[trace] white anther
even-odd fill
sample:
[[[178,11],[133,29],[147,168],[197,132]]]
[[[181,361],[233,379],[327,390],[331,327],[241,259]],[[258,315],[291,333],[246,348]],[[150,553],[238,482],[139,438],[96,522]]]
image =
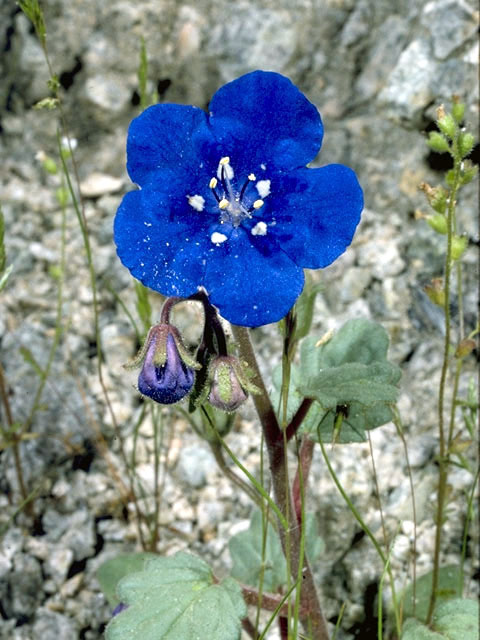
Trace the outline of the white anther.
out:
[[[234,176],[234,172],[232,167],[229,163],[231,159],[227,156],[220,159],[217,171],[217,178],[221,180],[224,174],[227,180],[231,180]]]
[[[187,196],[190,206],[197,211],[203,211],[205,203],[205,202],[204,198],[200,195],[196,194],[198,195],[191,196]]]
[[[253,204],[253,208],[256,209],[258,209],[262,207],[264,203],[265,202],[261,199],[257,199]]]
[[[266,169],[266,164],[262,163],[261,162],[260,168],[261,166],[261,169],[265,171]]]
[[[271,181],[267,179],[268,180],[260,180],[256,183],[256,187],[259,194],[261,198],[263,198],[267,197],[270,193],[270,191]]]
[[[223,210],[227,209],[230,204],[229,200],[228,200],[225,198],[223,198],[219,203],[219,208]]]
[[[267,226],[265,222],[261,221],[260,220],[251,230],[251,234],[255,236],[259,235],[264,237],[267,233]]]
[[[218,232],[214,232],[211,236],[211,242],[218,245],[224,242],[228,239],[226,235],[223,234]]]
[[[218,182],[217,178],[213,177],[212,177],[209,183],[209,187],[212,189],[215,189],[218,183]]]
[[[251,181],[255,181],[256,179],[256,177],[254,173],[250,173],[248,176],[248,180]]]

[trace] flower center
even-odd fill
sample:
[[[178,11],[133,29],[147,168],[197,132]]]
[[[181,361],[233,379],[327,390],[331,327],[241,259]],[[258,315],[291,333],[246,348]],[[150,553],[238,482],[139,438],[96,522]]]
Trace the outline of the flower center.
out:
[[[249,186],[257,180],[255,174],[250,173],[240,190],[235,190],[232,182],[234,175],[233,167],[231,166],[229,157],[222,157],[219,163],[217,171],[217,177],[213,177],[209,182],[209,186],[218,204],[220,211],[220,224],[230,222],[234,227],[238,227],[245,218],[252,218],[252,213],[261,208],[264,204],[263,198],[267,196],[270,192],[270,180],[261,180],[256,183],[257,192],[259,197],[253,197]]]
[[[218,246],[228,240],[228,226],[236,228],[245,220],[254,218],[254,214],[264,206],[264,200],[270,193],[271,182],[267,179],[258,180],[254,173],[249,174],[240,189],[236,188],[233,168],[230,163],[230,158],[226,156],[221,158],[218,165],[216,177],[211,178],[208,185],[211,192],[216,201],[219,212],[219,229],[210,234],[212,243]],[[192,208],[199,212],[204,210],[207,198],[197,194],[187,196],[189,204]],[[265,236],[267,232],[267,223],[261,220],[251,227],[250,232],[253,236]],[[260,167],[265,170],[265,164]]]

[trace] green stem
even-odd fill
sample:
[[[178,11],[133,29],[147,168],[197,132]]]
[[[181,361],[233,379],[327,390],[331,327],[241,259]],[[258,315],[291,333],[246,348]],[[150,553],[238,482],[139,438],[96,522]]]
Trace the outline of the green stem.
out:
[[[401,625],[393,577],[390,566],[387,566],[387,558],[376,539],[345,491],[338,478],[331,464],[324,445],[319,432],[319,442],[321,450],[329,471],[338,489],[353,515],[363,530],[370,539],[376,550],[383,564],[384,568],[386,567],[391,585],[392,593],[392,599],[396,622],[396,630],[399,638],[401,634]]]
[[[236,325],[232,325],[233,334],[239,347],[240,355],[248,364],[254,373],[252,382],[260,389],[261,393],[252,397],[262,426],[268,455],[275,500],[283,516],[288,521],[289,537],[283,527],[279,528],[280,537],[285,557],[290,557],[291,563],[291,574],[296,582],[299,571],[301,548],[301,540],[288,484],[285,466],[285,435],[280,428],[266,388],[250,341],[248,329]],[[312,572],[306,557],[303,562],[301,605],[302,609],[309,611],[309,619],[311,623],[313,640],[328,640],[329,636],[326,621],[323,614],[317,594]],[[286,546],[288,536],[290,545]]]
[[[447,247],[445,263],[444,291],[445,299],[444,305],[445,335],[442,365],[438,401],[439,456],[439,474],[437,492],[437,508],[435,522],[435,539],[433,559],[432,586],[427,617],[427,625],[431,622],[436,602],[438,586],[444,514],[448,476],[448,443],[445,432],[444,416],[446,384],[450,358],[451,328],[450,302],[451,290],[452,244],[455,215],[456,197],[460,182],[460,160],[455,158],[454,178],[449,196],[449,203],[447,213]]]

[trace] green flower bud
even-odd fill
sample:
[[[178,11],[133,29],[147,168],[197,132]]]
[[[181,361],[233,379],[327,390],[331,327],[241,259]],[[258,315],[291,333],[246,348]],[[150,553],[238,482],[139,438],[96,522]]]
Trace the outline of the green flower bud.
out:
[[[457,260],[461,257],[465,250],[468,244],[467,236],[459,236],[455,235],[452,237],[451,256],[453,260]]]
[[[454,101],[453,101],[451,113],[456,122],[460,124],[463,120],[465,109],[465,104],[460,102],[458,97],[454,95]]]
[[[440,278],[435,278],[431,280],[431,284],[425,286],[424,290],[427,295],[431,301],[438,306],[443,308],[445,304],[445,293],[443,284],[443,280]]]
[[[57,164],[56,163],[53,158],[49,156],[45,156],[45,157],[42,163],[42,166],[45,171],[53,175],[57,174],[58,170]]]
[[[459,343],[455,352],[455,357],[459,358],[463,358],[469,355],[473,350],[477,346],[474,340],[470,338],[466,338]]]
[[[448,138],[453,139],[455,136],[457,125],[453,117],[449,114],[443,111],[437,121],[437,125],[441,132],[445,134]]]
[[[434,229],[437,233],[443,234],[447,234],[448,229],[447,221],[444,215],[439,213],[427,217],[427,222],[433,230]]]
[[[441,153],[450,151],[450,147],[448,142],[446,138],[440,133],[436,131],[429,132],[429,137],[427,141],[428,146],[434,151]]]
[[[445,181],[448,186],[452,187],[454,184],[456,179],[455,177],[455,173],[454,169],[451,169],[445,173]]]
[[[458,139],[458,149],[460,154],[462,158],[465,158],[471,151],[474,145],[475,140],[473,135],[468,132],[460,132]]]
[[[67,188],[63,186],[60,187],[55,190],[55,196],[58,202],[61,207],[65,207],[67,205],[69,198],[69,192]]]
[[[469,160],[465,160],[463,164],[464,166],[461,172],[461,184],[463,185],[467,184],[473,180],[476,176],[478,172],[478,166],[472,164]]]
[[[248,397],[248,392],[255,393],[259,393],[258,388],[250,381],[248,372],[237,357],[231,356],[217,356],[211,360],[209,366],[208,377],[210,381],[210,385],[208,395],[208,401],[214,407],[223,411],[230,412],[234,411],[245,402]]]
[[[446,208],[448,192],[442,186],[438,186],[433,188],[427,183],[422,182],[418,187],[424,192],[431,207],[436,211],[441,214],[445,213]]]

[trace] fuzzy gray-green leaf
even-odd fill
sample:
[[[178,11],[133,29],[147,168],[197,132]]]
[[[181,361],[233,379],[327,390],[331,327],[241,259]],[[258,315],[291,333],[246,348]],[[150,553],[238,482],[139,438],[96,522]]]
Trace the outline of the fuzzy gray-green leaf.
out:
[[[240,587],[233,579],[229,578],[219,584],[214,582],[210,567],[201,558],[182,552],[170,557],[156,557],[148,562],[143,572],[129,574],[121,580],[117,588],[118,598],[129,607],[112,619],[106,630],[106,640],[177,640],[181,638],[194,638],[198,640],[236,640],[240,638],[241,622],[247,612]]]

